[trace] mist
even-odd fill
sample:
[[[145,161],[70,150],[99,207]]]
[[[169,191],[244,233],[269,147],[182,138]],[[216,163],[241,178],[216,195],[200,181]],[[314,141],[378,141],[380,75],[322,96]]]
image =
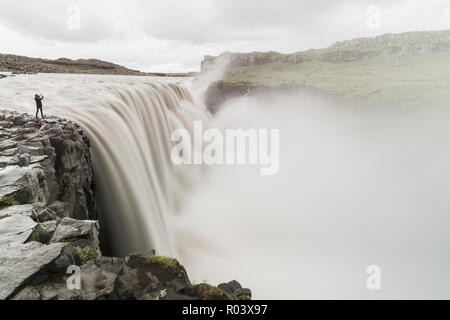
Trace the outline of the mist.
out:
[[[406,107],[401,105],[381,106],[349,105],[332,99],[300,94],[240,98],[228,101],[209,126],[220,128],[280,129],[280,155],[279,174],[272,176],[260,176],[258,165],[208,166],[203,182],[189,197],[181,213],[174,221],[180,258],[197,282],[219,283],[234,277],[242,280],[242,284],[253,289],[255,299],[371,299],[450,298],[448,290],[450,261],[448,255],[450,236],[448,232],[450,200],[448,193],[450,185],[450,142],[449,111],[435,106]],[[366,269],[372,265],[380,266],[382,274],[381,290],[368,290]],[[201,277],[206,274],[211,275],[207,280]]]

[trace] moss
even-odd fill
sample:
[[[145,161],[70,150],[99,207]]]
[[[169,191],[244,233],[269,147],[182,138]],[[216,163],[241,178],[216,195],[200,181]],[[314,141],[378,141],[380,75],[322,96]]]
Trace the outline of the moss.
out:
[[[2,209],[10,206],[19,205],[20,203],[11,195],[7,196],[5,196],[0,199],[0,209]]]
[[[233,297],[224,291],[216,287],[206,283],[201,283],[203,284],[197,284],[192,286],[192,290],[195,296],[199,297],[202,300],[233,300]]]
[[[40,242],[39,237],[39,233],[35,230],[33,230],[32,233],[32,239],[37,242]]]
[[[159,266],[160,268],[171,272],[172,273],[179,275],[183,274],[184,270],[182,266],[176,259],[168,257],[162,256],[152,256],[146,260],[146,264],[151,264]]]
[[[120,299],[123,300],[134,300],[134,296],[133,295],[128,289],[124,289],[124,290],[120,296]]]
[[[82,264],[84,264],[86,263],[97,256],[97,253],[95,249],[89,246],[87,246],[83,248],[78,246],[77,248],[76,248],[80,257]]]

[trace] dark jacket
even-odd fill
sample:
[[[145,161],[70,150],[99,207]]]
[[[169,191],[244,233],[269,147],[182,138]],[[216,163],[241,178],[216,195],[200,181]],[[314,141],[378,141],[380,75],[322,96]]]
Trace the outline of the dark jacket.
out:
[[[42,102],[41,102],[44,98],[43,96],[39,97],[40,96],[36,97],[35,96],[36,106],[38,108],[42,108]]]

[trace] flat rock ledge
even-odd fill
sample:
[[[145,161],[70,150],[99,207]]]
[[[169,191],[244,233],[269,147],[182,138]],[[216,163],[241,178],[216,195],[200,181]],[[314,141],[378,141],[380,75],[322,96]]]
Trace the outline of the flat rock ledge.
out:
[[[251,292],[235,281],[214,286],[204,283],[192,285],[184,267],[175,259],[155,255],[155,252],[133,253],[123,258],[102,256],[99,235],[100,228],[95,203],[95,185],[89,150],[89,141],[81,129],[73,122],[54,117],[45,120],[37,119],[30,115],[0,110],[0,299],[29,300],[175,300],[251,300]]]

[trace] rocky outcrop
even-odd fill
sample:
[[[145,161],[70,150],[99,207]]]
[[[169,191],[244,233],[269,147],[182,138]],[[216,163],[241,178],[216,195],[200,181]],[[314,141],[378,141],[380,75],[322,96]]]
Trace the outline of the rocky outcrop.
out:
[[[33,116],[14,112],[1,111],[0,119],[0,207],[6,200],[13,204],[27,204],[41,202],[46,204],[61,216],[79,219],[97,219],[95,197],[95,189],[89,149],[89,140],[80,128],[75,123],[58,118],[38,119]]]
[[[97,221],[85,220],[76,220],[71,218],[59,216],[44,203],[31,204],[10,206],[0,210],[0,299],[10,298],[25,287],[31,284],[43,284],[63,272],[71,265],[81,265],[88,257],[92,258],[100,254],[99,239],[98,241],[99,227]]]
[[[76,123],[54,117],[43,120],[30,115],[7,111],[0,111],[0,270],[0,299],[9,298],[29,283],[44,283],[50,278],[70,265],[81,264],[86,252],[96,255],[100,254],[100,246],[98,238],[99,228],[97,221],[87,219],[96,219],[95,187],[89,149],[89,140]],[[28,292],[28,297],[33,297],[34,292]]]
[[[235,281],[215,287],[208,284],[192,285],[184,268],[176,259],[154,255],[154,251],[144,254],[131,254],[124,258],[102,256],[99,238],[100,227],[97,219],[94,179],[91,163],[88,139],[80,128],[73,122],[53,117],[43,120],[37,119],[30,115],[7,111],[0,112],[0,299],[33,300],[68,299],[94,300],[99,299],[143,300],[176,299],[251,299],[251,290],[241,288]]]
[[[11,298],[15,300],[129,300],[235,300],[246,300],[251,298],[251,293],[249,289],[244,289],[235,280],[229,283],[221,284],[217,287],[206,284],[192,285],[184,268],[174,259],[152,255],[132,254],[124,258],[113,258],[98,256],[90,259],[79,267],[80,283],[79,288],[67,286],[71,280],[70,276],[63,267],[67,264],[62,263],[56,264],[54,259],[50,264],[54,268],[60,268],[44,281],[34,280],[29,282],[14,294]],[[61,248],[55,244],[47,255],[46,261],[61,253]],[[38,246],[33,250],[39,250]]]
[[[247,96],[263,95],[275,93],[287,93],[298,92],[306,88],[302,88],[298,86],[292,86],[283,84],[273,87],[268,86],[256,83],[225,81],[215,81],[209,85],[205,93],[204,100],[205,104],[209,111],[213,114],[217,113],[222,104],[231,99]],[[308,92],[314,92],[314,90],[307,87]]]
[[[450,30],[426,32],[412,32],[396,34],[386,34],[370,38],[361,38],[338,42],[327,48],[321,49],[314,49],[288,54],[274,52],[224,53],[217,57],[206,56],[202,63],[201,68],[203,73],[212,70],[224,71],[220,80],[211,84],[206,92],[205,103],[211,112],[215,112],[222,103],[230,98],[251,95],[262,92],[304,91],[310,94],[332,96],[347,102],[374,104],[399,104],[416,105],[427,104],[448,105],[448,92],[446,84],[437,80],[446,75],[446,69],[441,67],[448,59],[450,52]],[[430,91],[430,94],[416,94],[423,91]],[[359,85],[348,85],[351,83],[359,83]],[[406,81],[410,78],[416,81]]]
[[[366,58],[374,58],[379,56],[396,55],[401,56],[409,54],[445,52],[450,52],[450,30],[445,30],[441,31],[421,32],[411,32],[396,34],[386,34],[371,38],[361,38],[350,40],[337,42],[329,47],[324,49],[313,49],[287,54],[280,53],[272,51],[268,52],[261,52],[239,53],[225,52],[217,56],[205,56],[201,64],[201,73],[207,72],[219,66],[224,67],[245,67],[263,64],[278,62],[290,64],[296,64],[316,60],[331,63],[342,63],[359,60]]]
[[[243,82],[235,82],[217,81],[210,84],[205,94],[204,101],[209,111],[213,114],[217,112],[219,107],[226,101],[230,99],[244,96],[248,96],[253,95],[257,93],[268,92],[271,90],[269,87],[256,85],[254,84]]]

